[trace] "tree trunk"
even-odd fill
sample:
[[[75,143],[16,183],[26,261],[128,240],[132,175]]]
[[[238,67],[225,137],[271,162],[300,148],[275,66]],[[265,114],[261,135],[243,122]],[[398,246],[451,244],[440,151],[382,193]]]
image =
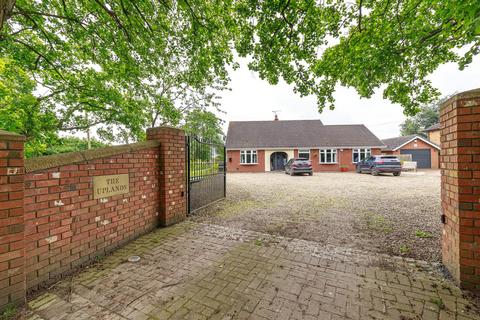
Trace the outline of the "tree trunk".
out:
[[[90,130],[90,126],[88,126],[86,130],[87,140],[87,149],[90,150],[91,148],[91,139]],[[88,112],[85,111],[85,117],[87,121],[88,124]]]
[[[0,0],[0,31],[1,31],[5,22],[10,18],[11,14],[12,11],[15,4],[16,0]]]
[[[90,132],[90,128],[88,128],[87,131],[87,149],[90,150],[91,148],[91,139]]]

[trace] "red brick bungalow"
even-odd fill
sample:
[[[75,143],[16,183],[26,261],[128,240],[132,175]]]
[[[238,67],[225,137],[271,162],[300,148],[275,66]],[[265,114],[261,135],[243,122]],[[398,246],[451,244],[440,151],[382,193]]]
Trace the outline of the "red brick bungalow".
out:
[[[381,149],[385,146],[372,132],[363,125],[325,125],[319,120],[275,120],[273,121],[233,121],[229,123],[226,142],[227,154],[227,171],[232,172],[261,172],[279,170],[283,170],[286,162],[292,158],[306,158],[311,160],[314,172],[327,171],[340,171],[340,166],[350,171],[355,170],[355,162],[373,154],[381,154]]]
[[[439,159],[440,147],[436,144],[428,139],[419,135],[410,135],[408,136],[404,136],[381,140],[387,147],[381,151],[386,154],[410,154],[413,161],[417,162],[417,168],[424,168],[439,169]]]

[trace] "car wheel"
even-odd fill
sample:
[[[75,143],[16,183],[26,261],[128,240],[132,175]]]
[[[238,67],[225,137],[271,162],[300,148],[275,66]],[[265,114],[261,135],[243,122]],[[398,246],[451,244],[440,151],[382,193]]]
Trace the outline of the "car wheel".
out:
[[[396,176],[400,176],[401,174],[401,172],[394,172],[393,175]]]
[[[310,171],[309,176],[313,176],[313,172],[311,172]]]
[[[374,176],[378,176],[379,172],[378,174],[378,171],[374,168],[371,169],[371,174]]]

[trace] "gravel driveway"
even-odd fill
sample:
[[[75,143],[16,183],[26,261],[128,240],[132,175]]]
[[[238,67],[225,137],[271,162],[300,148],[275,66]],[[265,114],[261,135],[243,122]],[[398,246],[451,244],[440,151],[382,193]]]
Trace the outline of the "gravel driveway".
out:
[[[441,226],[440,219],[440,172],[430,170],[417,173],[410,173],[397,177],[386,175],[375,177],[367,174],[345,173],[319,173],[312,176],[288,176],[281,173],[239,173],[229,174],[227,178],[227,199],[216,203],[198,211],[190,218],[195,221],[204,222],[301,239],[311,240],[326,244],[410,257],[430,261],[440,261],[441,254],[440,249]]]

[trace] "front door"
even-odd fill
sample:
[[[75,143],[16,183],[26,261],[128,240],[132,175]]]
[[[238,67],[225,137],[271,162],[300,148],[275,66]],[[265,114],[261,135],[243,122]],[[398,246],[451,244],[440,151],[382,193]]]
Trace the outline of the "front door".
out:
[[[287,157],[286,153],[282,152],[274,152],[271,156],[271,167],[272,171],[279,170],[284,170],[286,162],[287,162]]]

